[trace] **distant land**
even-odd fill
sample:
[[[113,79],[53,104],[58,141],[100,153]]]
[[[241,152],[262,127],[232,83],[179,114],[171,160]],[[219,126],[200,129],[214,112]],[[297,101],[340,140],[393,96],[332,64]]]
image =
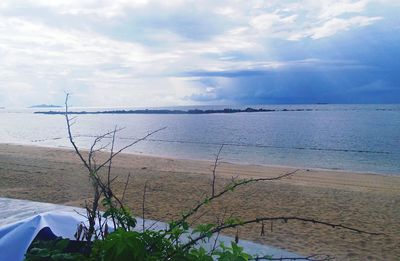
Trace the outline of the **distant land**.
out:
[[[0,109],[5,109],[5,107],[0,107]]]
[[[231,109],[229,108],[213,110],[209,109],[210,110],[202,110],[198,109],[190,110],[156,110],[152,109],[138,110],[121,110],[99,111],[70,111],[69,114],[206,114],[227,113],[225,114],[234,113],[246,113],[265,112],[288,111],[313,111],[313,109],[283,109],[279,110],[273,109],[262,109],[264,108],[256,109],[250,107],[245,109]],[[37,114],[65,114],[65,112],[61,111],[38,111]]]
[[[41,104],[39,105],[35,105],[28,107],[31,108],[60,108],[63,106],[48,104]]]

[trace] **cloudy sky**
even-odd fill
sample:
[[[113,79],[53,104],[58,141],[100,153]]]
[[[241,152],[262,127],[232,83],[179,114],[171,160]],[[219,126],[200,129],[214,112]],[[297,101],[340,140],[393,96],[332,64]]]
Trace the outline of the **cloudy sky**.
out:
[[[400,103],[400,0],[263,0],[221,1],[209,0],[64,0],[0,0],[0,106],[25,106],[44,103],[61,104],[67,91],[73,94],[73,106],[158,106],[204,104],[351,103]]]

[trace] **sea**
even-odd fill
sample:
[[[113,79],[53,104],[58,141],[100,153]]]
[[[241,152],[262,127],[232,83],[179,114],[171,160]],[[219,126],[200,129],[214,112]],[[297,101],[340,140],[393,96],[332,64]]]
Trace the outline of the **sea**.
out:
[[[79,148],[89,148],[95,137],[118,128],[115,143],[117,149],[129,144],[155,130],[166,128],[125,150],[129,153],[186,159],[213,160],[222,145],[221,161],[245,164],[287,166],[396,175],[400,175],[400,105],[339,105],[317,104],[315,105],[259,105],[237,106],[195,106],[152,108],[151,109],[187,110],[194,109],[217,109],[230,108],[243,109],[247,107],[274,110],[270,112],[198,114],[96,114],[74,115],[72,132]],[[42,108],[6,108],[0,110],[0,143],[19,144],[51,147],[72,148],[67,138],[67,129],[64,115],[55,115],[35,114],[36,111],[58,110],[53,108],[48,109]],[[142,109],[144,108],[70,108],[71,111],[92,111]],[[112,139],[108,136],[103,141],[103,145],[109,144]]]

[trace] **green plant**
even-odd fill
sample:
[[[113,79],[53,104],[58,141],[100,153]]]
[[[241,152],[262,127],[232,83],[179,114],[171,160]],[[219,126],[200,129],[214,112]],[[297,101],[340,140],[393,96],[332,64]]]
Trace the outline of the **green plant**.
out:
[[[59,239],[47,241],[34,241],[27,252],[25,260],[28,261],[57,261],[66,260],[64,261],[71,260],[82,260],[86,258],[82,253],[71,252],[67,252],[68,244],[69,246],[71,240],[58,238]]]
[[[223,261],[246,261],[253,257],[243,251],[243,247],[238,246],[236,242],[231,242],[231,247],[228,247],[221,243],[220,245],[221,249],[221,250],[215,252],[215,255],[218,256],[218,260]]]

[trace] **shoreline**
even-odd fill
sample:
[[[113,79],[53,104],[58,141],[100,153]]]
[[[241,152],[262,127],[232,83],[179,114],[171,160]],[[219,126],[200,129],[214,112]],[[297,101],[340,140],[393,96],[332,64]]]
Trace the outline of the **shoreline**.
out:
[[[291,222],[287,224],[275,223],[273,231],[268,230],[265,237],[260,237],[260,225],[245,227],[240,229],[240,238],[283,249],[303,255],[320,254],[328,254],[336,256],[338,260],[397,260],[400,256],[400,249],[396,246],[400,239],[400,227],[397,220],[400,215],[400,177],[358,173],[301,169],[296,175],[278,181],[257,183],[238,189],[204,209],[205,214],[199,218],[199,222],[206,223],[215,222],[225,211],[243,219],[265,216],[300,216],[342,224],[373,232],[384,232],[386,237],[376,237],[348,232],[327,227]],[[209,161],[183,160],[145,156],[125,153],[115,158],[113,162],[113,174],[118,177],[114,184],[116,193],[122,193],[128,173],[132,174],[126,195],[128,207],[132,208],[134,214],[141,216],[143,185],[148,182],[146,201],[146,217],[154,220],[169,221],[179,217],[182,212],[192,207],[209,192],[213,164]],[[34,146],[0,144],[0,197],[24,199],[81,207],[84,201],[91,198],[91,189],[85,170],[73,150],[66,148],[53,148]],[[247,178],[274,177],[297,168],[234,164],[221,162],[217,170],[217,190],[221,190],[230,182],[232,177]],[[227,235],[235,235],[236,231],[227,231]],[[106,155],[99,153],[99,160]]]
[[[270,168],[293,169],[298,169],[314,171],[324,172],[347,173],[365,175],[373,175],[393,177],[400,177],[400,171],[395,173],[378,172],[368,171],[361,171],[342,169],[323,168],[302,166],[287,165],[271,164],[257,164],[249,162],[237,162],[226,160],[222,160],[221,162],[228,164],[246,166],[256,166]],[[212,159],[202,159],[194,158],[186,157],[188,158],[175,157],[167,155],[157,155],[153,154],[139,153],[125,151],[121,154],[126,154],[134,156],[147,157],[158,159],[166,159],[182,161],[191,161],[208,162],[212,162]],[[30,143],[1,143],[0,141],[0,145],[21,146],[40,148],[54,149],[58,149],[68,151],[74,151],[73,147],[63,146],[37,145]],[[87,152],[87,149],[81,149],[82,151]],[[107,153],[105,150],[103,153]]]

